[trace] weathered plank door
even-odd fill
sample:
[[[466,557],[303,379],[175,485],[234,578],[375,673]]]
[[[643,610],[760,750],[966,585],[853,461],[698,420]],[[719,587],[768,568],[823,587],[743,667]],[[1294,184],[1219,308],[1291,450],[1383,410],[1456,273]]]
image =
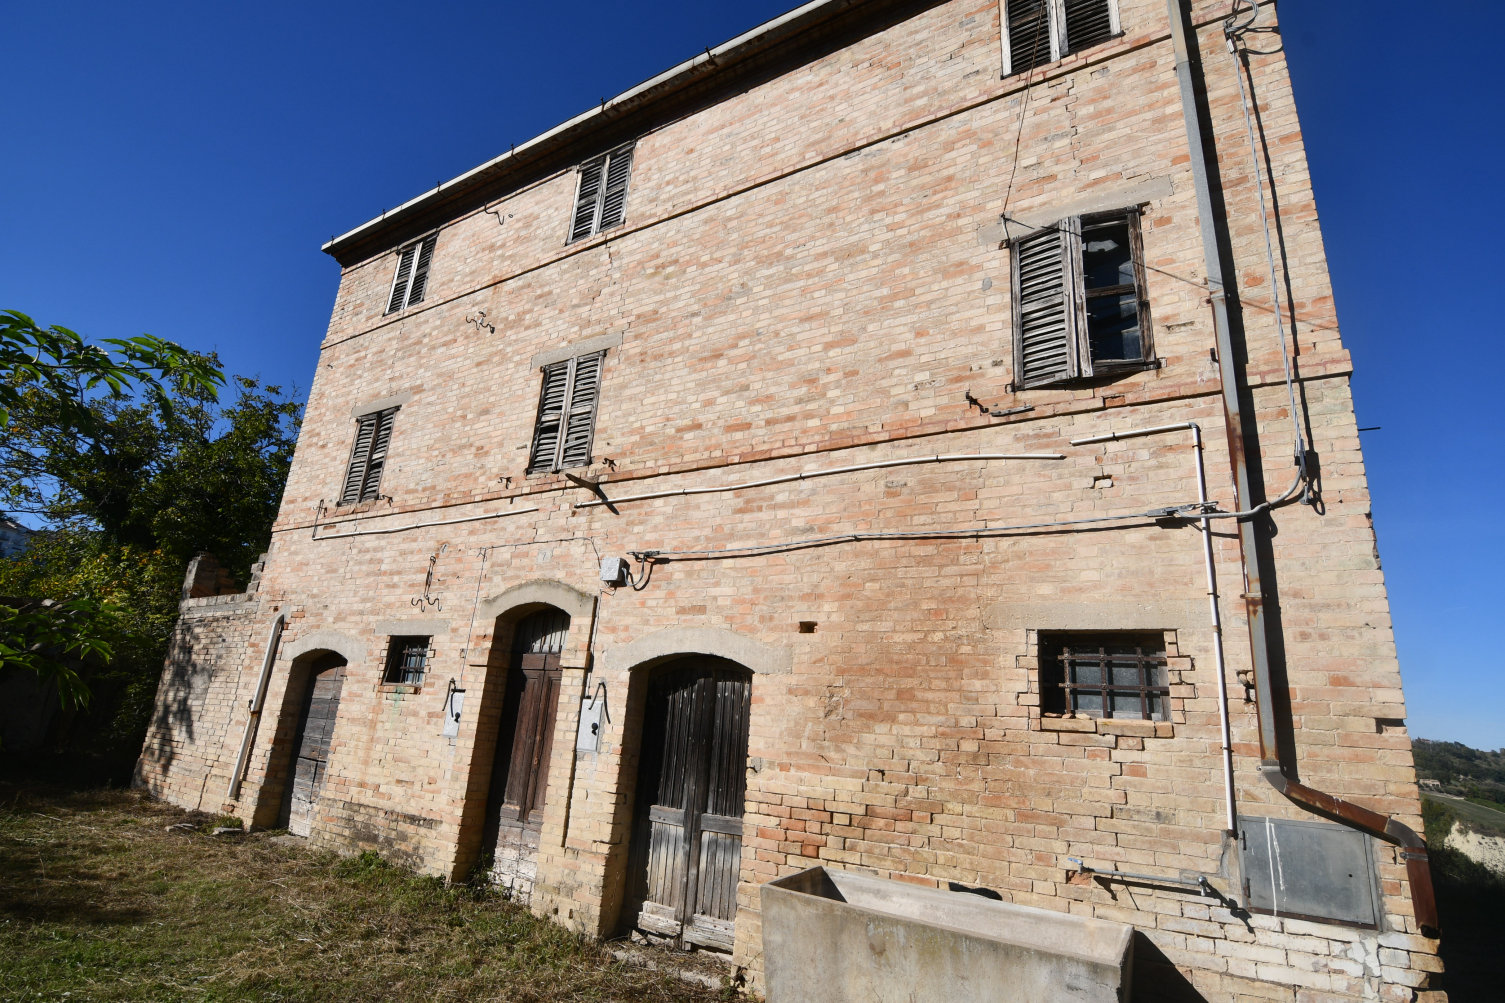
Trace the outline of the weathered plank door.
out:
[[[667,670],[652,681],[646,710],[638,830],[638,869],[643,885],[638,925],[648,932],[707,947],[731,951],[737,902],[750,702],[750,673],[726,661],[704,660]]]
[[[515,629],[491,788],[492,830],[509,822],[522,824],[536,830],[541,824],[561,681],[561,659],[569,626],[569,616],[561,610],[550,608],[523,618]]]
[[[300,711],[300,719],[294,748],[287,830],[296,835],[308,837],[311,830],[315,804],[326,778],[330,741],[334,729],[346,667],[342,659],[334,664],[318,663],[311,667],[307,688]]]

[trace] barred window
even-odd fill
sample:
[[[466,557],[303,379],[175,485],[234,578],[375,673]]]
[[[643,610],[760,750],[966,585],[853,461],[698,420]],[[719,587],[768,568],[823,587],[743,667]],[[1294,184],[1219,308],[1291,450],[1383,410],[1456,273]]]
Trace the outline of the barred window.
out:
[[[1084,717],[1155,720],[1169,720],[1169,683],[1164,634],[1158,633],[1042,633],[1039,638],[1041,710],[1048,714]]]
[[[1003,76],[1022,73],[1107,40],[1121,32],[1117,0],[1007,0],[1003,29]]]
[[[389,683],[416,685],[421,684],[428,664],[431,652],[431,636],[392,636],[389,641],[384,682]]]

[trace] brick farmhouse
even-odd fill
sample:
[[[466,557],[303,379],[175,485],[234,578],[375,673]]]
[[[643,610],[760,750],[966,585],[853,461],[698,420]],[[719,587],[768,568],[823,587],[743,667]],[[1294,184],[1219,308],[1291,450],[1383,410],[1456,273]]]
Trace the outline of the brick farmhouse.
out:
[[[593,937],[631,932],[728,954],[758,985],[763,972],[759,885],[817,864],[1133,925],[1138,999],[1440,1000],[1434,916],[1401,683],[1324,248],[1273,5],[1197,0],[816,0],[688,61],[329,242],[341,279],[272,543],[247,590],[223,583],[206,556],[192,570],[137,780],[158,796],[458,879],[483,869],[538,911]]]

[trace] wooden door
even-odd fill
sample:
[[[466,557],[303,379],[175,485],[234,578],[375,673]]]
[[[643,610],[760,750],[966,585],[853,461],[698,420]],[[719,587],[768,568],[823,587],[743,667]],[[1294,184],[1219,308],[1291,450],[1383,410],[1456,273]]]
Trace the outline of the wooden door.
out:
[[[561,660],[569,625],[569,614],[550,608],[523,618],[515,629],[503,708],[503,717],[496,748],[490,797],[488,845],[492,844],[496,831],[510,823],[538,829],[545,801],[555,718],[557,714],[561,677]]]
[[[739,875],[750,699],[750,674],[732,663],[707,659],[665,671],[651,683],[646,710],[635,851],[641,901],[637,924],[644,930],[685,943],[731,951]]]
[[[301,705],[298,729],[295,737],[287,823],[288,832],[307,837],[311,831],[315,804],[326,780],[330,741],[333,733],[346,667],[344,660],[336,657],[311,665],[306,691]]]

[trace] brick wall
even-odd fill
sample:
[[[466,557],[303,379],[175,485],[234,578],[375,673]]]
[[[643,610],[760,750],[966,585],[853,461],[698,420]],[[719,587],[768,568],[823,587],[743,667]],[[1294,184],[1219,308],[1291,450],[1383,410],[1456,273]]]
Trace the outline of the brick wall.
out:
[[[458,876],[476,860],[512,621],[542,600],[572,611],[543,823],[529,884],[533,907],[590,934],[621,925],[648,668],[677,651],[727,656],[754,671],[735,962],[760,975],[759,883],[818,862],[933,884],[991,888],[1012,902],[1129,922],[1142,932],[1139,985],[1146,998],[1412,999],[1438,967],[1434,942],[1420,937],[1396,849],[1375,844],[1384,920],[1375,931],[1256,914],[1245,922],[1193,891],[1113,888],[1074,876],[1067,858],[1170,875],[1207,874],[1240,897],[1224,831],[1216,681],[1199,534],[1143,518],[971,538],[869,540],[656,564],[642,588],[601,588],[599,559],[635,551],[715,550],[862,532],[933,532],[1130,515],[1196,500],[1193,452],[1185,434],[1074,448],[1070,439],[1188,420],[1205,430],[1210,497],[1235,507],[1197,214],[1163,2],[1121,0],[1123,36],[1021,78],[1000,79],[997,3],[951,0],[840,46],[757,86],[643,128],[622,228],[565,246],[575,175],[546,175],[442,226],[424,303],[384,317],[394,252],[346,266],[259,593],[240,605],[185,607],[142,777],[175,802],[215,802],[233,764],[272,615],[288,618],[237,812],[273,825],[283,786],[300,657],[336,650],[350,661],[313,838],[337,849],[376,848],[432,873]],[[1321,506],[1289,505],[1271,517],[1290,724],[1303,782],[1420,826],[1410,742],[1341,343],[1286,68],[1279,56],[1259,58],[1254,76],[1279,204],[1303,422],[1321,462]],[[1157,368],[1073,389],[1014,390],[1010,264],[999,214],[1037,222],[1140,204]],[[1218,22],[1226,3],[1196,4],[1240,291],[1263,466],[1273,496],[1293,478],[1291,422],[1237,85]],[[526,474],[542,353],[605,337],[607,351],[592,467],[571,472],[603,483],[608,496],[700,488],[936,454],[1059,453],[1062,459],[951,461],[848,472],[747,489],[580,507],[594,496],[559,474]],[[1038,633],[1105,628],[1160,631],[1175,682],[1169,721],[1148,723],[1049,718],[1039,707]],[[1238,810],[1251,815],[1307,818],[1259,778],[1257,724],[1240,678],[1249,661],[1237,539],[1220,530],[1214,556],[1223,593]],[[361,407],[401,399],[378,501],[335,506]],[[432,635],[434,658],[417,690],[380,682],[388,635]],[[610,715],[596,751],[574,752],[580,699],[604,688]],[[443,734],[449,682],[467,691],[457,735]],[[1030,409],[992,418],[967,402],[968,392],[994,409]]]

